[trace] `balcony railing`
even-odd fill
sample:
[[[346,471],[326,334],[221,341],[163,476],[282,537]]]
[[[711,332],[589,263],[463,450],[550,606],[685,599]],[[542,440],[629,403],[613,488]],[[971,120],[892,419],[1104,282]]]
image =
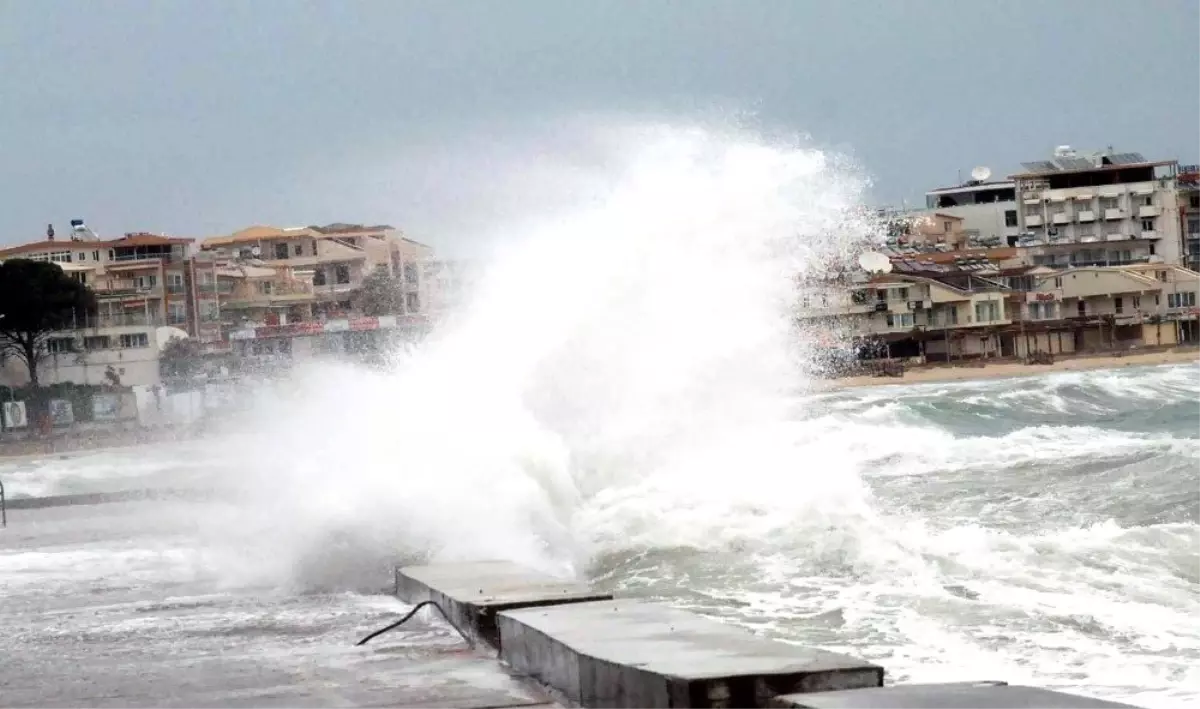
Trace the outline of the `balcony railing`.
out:
[[[152,313],[148,315],[143,312],[132,312],[128,313],[121,313],[91,316],[85,319],[81,319],[78,324],[78,329],[93,329],[111,327],[132,327],[136,326],[155,327],[163,325],[163,319],[156,314]]]

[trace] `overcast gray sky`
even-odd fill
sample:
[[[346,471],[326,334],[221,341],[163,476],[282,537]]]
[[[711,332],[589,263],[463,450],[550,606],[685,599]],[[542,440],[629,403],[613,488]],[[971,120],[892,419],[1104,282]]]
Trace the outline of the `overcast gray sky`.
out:
[[[979,163],[1007,175],[1020,161],[1042,158],[1057,144],[1144,152],[1148,157],[1196,162],[1200,149],[1200,4],[1195,0],[788,0],[591,2],[586,0],[449,1],[0,0],[0,244],[39,239],[46,225],[82,216],[105,236],[137,229],[203,237],[258,223],[289,225],[338,221],[385,221],[451,250],[470,242],[473,220],[463,214],[497,197],[486,175],[507,150],[551,150],[539,140],[557,120],[583,112],[691,117],[744,109],[769,129],[807,133],[816,143],[849,152],[873,176],[877,202],[920,199],[926,189],[951,183]]]

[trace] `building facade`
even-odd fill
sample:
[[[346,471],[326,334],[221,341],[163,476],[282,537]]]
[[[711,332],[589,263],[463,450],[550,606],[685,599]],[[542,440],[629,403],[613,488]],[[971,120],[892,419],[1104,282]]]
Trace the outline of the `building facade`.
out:
[[[1020,205],[1018,219],[1021,235],[1019,245],[1031,247],[1032,263],[1057,268],[1124,265],[1134,263],[1182,264],[1184,252],[1180,229],[1176,161],[1149,161],[1137,153],[1097,153],[1082,155],[1061,147],[1050,160],[1025,163],[1026,172],[1013,176]]]
[[[53,263],[96,293],[97,312],[77,322],[71,330],[49,339],[38,377],[44,382],[107,383],[115,375],[124,384],[158,384],[158,353],[168,333],[197,337],[207,323],[215,325],[218,295],[197,288],[205,279],[204,269],[191,254],[193,239],[137,232],[114,239],[99,239],[89,232],[77,233],[68,240],[55,239],[51,228],[47,239],[0,250],[0,261],[19,258]],[[24,363],[8,357],[1,372],[6,384],[19,385],[29,381]]]

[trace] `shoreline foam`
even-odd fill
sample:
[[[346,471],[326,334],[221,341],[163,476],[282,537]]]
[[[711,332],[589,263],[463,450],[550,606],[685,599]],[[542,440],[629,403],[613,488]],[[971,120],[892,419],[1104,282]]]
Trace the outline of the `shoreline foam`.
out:
[[[958,365],[936,364],[907,369],[902,377],[855,376],[821,381],[814,385],[814,390],[825,391],[864,387],[1022,377],[1070,371],[1089,371],[1130,367],[1188,363],[1200,361],[1200,348],[1186,346],[1163,350],[1125,354],[1118,356],[1106,354],[1070,356],[1045,365],[1030,365],[1010,360],[1000,360],[981,365]]]

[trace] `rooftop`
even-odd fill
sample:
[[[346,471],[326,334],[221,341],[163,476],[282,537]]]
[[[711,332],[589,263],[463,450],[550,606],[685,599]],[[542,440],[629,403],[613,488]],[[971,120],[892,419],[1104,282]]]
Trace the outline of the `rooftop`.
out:
[[[1176,160],[1155,161],[1147,160],[1142,154],[1134,152],[1116,153],[1109,151],[1101,151],[1079,154],[1065,146],[1056,150],[1053,158],[1046,160],[1023,162],[1022,166],[1026,172],[1011,175],[1009,179],[1017,179],[1079,173],[1137,168],[1149,168],[1173,165],[1177,164]]]
[[[143,232],[128,233],[117,239],[93,241],[87,240],[71,240],[45,239],[0,250],[0,257],[13,256],[44,251],[56,251],[93,248],[112,248],[146,246],[165,246],[189,244],[194,242],[193,238],[171,237]]]

